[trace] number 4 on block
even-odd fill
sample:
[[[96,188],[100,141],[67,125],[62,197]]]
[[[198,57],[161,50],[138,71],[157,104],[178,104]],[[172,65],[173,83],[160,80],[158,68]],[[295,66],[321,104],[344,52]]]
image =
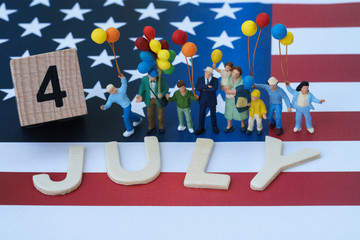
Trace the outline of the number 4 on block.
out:
[[[87,114],[87,110],[79,64],[76,49],[70,49],[66,50],[58,51],[11,60],[10,63],[20,121],[21,126],[27,126],[57,120],[75,117]]]

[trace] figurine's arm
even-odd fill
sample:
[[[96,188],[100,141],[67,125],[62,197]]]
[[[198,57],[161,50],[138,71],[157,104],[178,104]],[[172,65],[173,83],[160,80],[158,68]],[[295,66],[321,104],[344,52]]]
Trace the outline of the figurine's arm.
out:
[[[176,91],[171,98],[170,95],[171,94],[166,94],[166,96],[169,102],[173,102],[177,100],[176,95]]]
[[[215,92],[217,91],[218,87],[218,79],[216,78],[214,78],[212,82],[213,82],[212,85],[208,85],[206,89],[206,91]]]
[[[199,78],[196,84],[195,89],[199,91],[205,91],[206,89],[206,87],[202,79],[203,78]]]
[[[268,85],[264,84],[254,84],[256,88],[263,89],[263,90],[267,90]]]
[[[103,105],[100,107],[102,110],[106,110],[111,107],[112,103],[113,105],[113,99],[112,101],[111,95],[110,95],[105,105]]]
[[[197,99],[191,91],[190,94],[190,99],[191,99],[195,102],[199,101],[198,100],[198,97]]]
[[[127,88],[127,81],[125,77],[123,76],[121,79],[121,86],[118,90],[120,93],[125,94],[126,94]]]
[[[216,64],[213,64],[213,69],[218,72],[221,73],[221,69],[217,68],[216,69]]]
[[[289,85],[287,87],[286,85],[286,89],[290,92],[289,93],[293,95],[297,92]]]
[[[280,93],[282,98],[283,98],[288,109],[288,112],[291,112],[292,105],[289,99],[289,98],[283,89],[279,88],[281,90]]]

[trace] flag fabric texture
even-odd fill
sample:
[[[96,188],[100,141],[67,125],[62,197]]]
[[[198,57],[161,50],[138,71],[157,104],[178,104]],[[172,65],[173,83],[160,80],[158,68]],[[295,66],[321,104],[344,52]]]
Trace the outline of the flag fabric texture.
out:
[[[1,115],[0,136],[0,239],[40,238],[65,239],[85,238],[124,239],[237,239],[242,237],[246,239],[360,239],[357,229],[360,213],[360,162],[357,150],[360,146],[359,63],[360,3],[356,1],[345,2],[335,1],[320,4],[304,1],[293,3],[218,1],[163,1],[129,0],[77,1],[24,0],[0,2],[0,111]],[[212,66],[211,53],[215,48],[221,50],[223,57],[217,67],[222,68],[229,61],[242,68],[244,76],[249,74],[247,49],[248,37],[241,32],[241,24],[248,20],[254,21],[260,12],[266,12],[271,18],[270,25],[262,29],[255,57],[254,72],[255,83],[265,83],[271,75],[279,79],[279,86],[286,91],[280,63],[288,65],[288,78],[293,89],[302,81],[310,82],[309,90],[319,99],[325,99],[324,104],[317,104],[311,113],[315,134],[308,133],[303,119],[302,132],[294,133],[295,112],[287,112],[284,103],[282,117],[285,134],[276,137],[267,120],[263,120],[263,135],[247,135],[240,131],[240,123],[234,121],[235,132],[223,133],[227,123],[224,116],[225,104],[225,93],[219,89],[217,93],[217,116],[220,134],[213,134],[209,114],[206,119],[206,133],[200,136],[216,141],[206,172],[230,174],[231,180],[229,190],[195,189],[185,188],[183,183],[197,136],[186,131],[177,131],[178,121],[175,102],[165,107],[165,134],[155,133],[160,143],[162,167],[160,176],[149,184],[133,186],[118,185],[111,181],[106,172],[104,145],[110,141],[118,141],[121,163],[125,169],[135,171],[145,166],[144,138],[147,130],[147,121],[143,121],[130,138],[124,138],[123,110],[115,104],[106,111],[99,110],[108,97],[106,85],[120,86],[113,54],[107,43],[99,45],[92,41],[90,35],[95,28],[116,27],[120,32],[120,39],[114,44],[120,69],[128,81],[128,96],[132,104],[132,111],[146,119],[146,104],[134,102],[143,75],[137,69],[140,59],[134,40],[142,36],[144,26],[152,26],[156,32],[155,39],[165,39],[177,55],[173,63],[175,72],[165,76],[171,96],[177,89],[176,82],[182,78],[190,89],[188,69],[180,46],[173,43],[170,36],[179,28],[187,33],[188,39],[198,47],[193,60],[194,82],[203,75],[206,66]],[[9,62],[11,59],[60,50],[68,48],[77,49],[88,112],[86,116],[69,121],[50,122],[34,128],[20,128]],[[283,156],[305,148],[312,148],[321,152],[321,158],[282,172],[264,192],[250,190],[250,181],[262,167],[265,161],[265,135],[283,140]],[[60,181],[66,176],[69,146],[85,145],[85,158],[82,184],[74,192],[61,196],[47,196],[34,189],[31,176],[40,173],[48,173],[53,181]],[[271,35],[271,27],[278,23],[284,24],[294,35],[294,41],[289,47],[286,55],[284,45],[279,55],[279,43]],[[191,102],[191,112],[195,130],[198,125],[199,103]],[[251,58],[260,28],[249,40]],[[261,90],[261,98],[269,108],[267,92]]]

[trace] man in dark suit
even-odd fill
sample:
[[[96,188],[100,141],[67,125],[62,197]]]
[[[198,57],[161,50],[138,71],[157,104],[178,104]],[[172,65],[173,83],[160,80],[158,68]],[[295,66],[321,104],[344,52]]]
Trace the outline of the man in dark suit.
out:
[[[213,69],[210,67],[206,67],[204,76],[200,77],[197,82],[195,86],[196,90],[200,91],[199,102],[200,106],[199,115],[199,126],[195,133],[197,135],[203,134],[205,131],[205,121],[206,109],[208,108],[210,109],[212,128],[215,133],[219,133],[219,130],[217,126],[216,115],[216,110],[217,100],[216,91],[218,88],[218,79],[212,76]]]

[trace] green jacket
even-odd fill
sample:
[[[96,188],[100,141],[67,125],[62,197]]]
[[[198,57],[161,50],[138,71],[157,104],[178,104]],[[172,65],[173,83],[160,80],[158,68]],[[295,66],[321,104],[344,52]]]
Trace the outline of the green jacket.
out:
[[[138,95],[142,96],[143,100],[146,105],[146,106],[150,107],[150,98],[151,94],[149,83],[149,77],[147,76],[143,76],[145,77],[142,77]],[[161,78],[161,91],[160,93],[164,96],[165,96],[169,89],[169,88],[165,79],[163,78]],[[155,87],[154,91],[157,96],[158,94],[158,78],[157,78],[155,83]],[[161,106],[158,100],[157,103],[157,104],[160,108]]]
[[[188,90],[187,91],[184,95],[183,97],[178,89],[177,91],[175,91],[174,95],[168,99],[169,102],[173,102],[176,101],[177,103],[177,107],[182,108],[180,109],[185,109],[190,107],[190,99],[191,99],[196,102],[197,101],[199,101],[194,97],[193,93]]]

